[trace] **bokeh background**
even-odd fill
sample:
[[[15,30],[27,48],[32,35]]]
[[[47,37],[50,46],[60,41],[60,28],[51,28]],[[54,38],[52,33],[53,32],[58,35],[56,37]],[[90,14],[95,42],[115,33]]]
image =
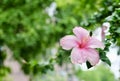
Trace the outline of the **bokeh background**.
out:
[[[120,51],[120,0],[0,0],[0,81],[120,81],[120,55],[119,57]],[[70,60],[70,51],[64,51],[59,45],[59,40],[64,36],[69,34],[73,34],[72,29],[76,26],[81,26],[93,32],[97,29],[102,27],[103,22],[109,22],[110,24],[109,33],[106,37],[105,43],[106,47],[104,51],[105,58],[101,58],[101,60],[98,65],[95,66],[90,69],[87,69],[85,64],[79,65],[73,65]],[[100,31],[97,32],[100,33]]]

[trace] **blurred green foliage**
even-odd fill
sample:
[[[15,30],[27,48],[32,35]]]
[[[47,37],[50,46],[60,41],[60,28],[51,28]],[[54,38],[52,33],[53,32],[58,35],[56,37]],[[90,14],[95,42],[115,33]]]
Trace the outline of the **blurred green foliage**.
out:
[[[74,80],[81,81],[117,81],[114,76],[112,72],[111,72],[109,68],[103,65],[99,65],[101,66],[98,66],[93,69],[93,68],[89,70],[85,71],[81,70],[82,69],[75,70],[72,74],[72,76],[67,72],[63,69],[62,69],[58,71],[48,71],[47,73],[40,76],[41,75],[36,75],[34,78],[33,76],[34,80],[35,81],[44,81],[42,80],[47,81],[68,81],[70,77],[72,81],[74,77]],[[74,76],[75,74],[76,76],[77,77]],[[72,70],[74,70],[73,68]]]
[[[5,66],[4,65],[4,61],[6,57],[6,54],[5,53],[1,51],[1,47],[0,50],[0,81],[1,81],[5,78],[3,77],[6,76],[9,72],[10,74],[10,68]]]
[[[119,4],[119,0],[105,0],[107,1],[101,0],[50,0],[46,0],[48,1],[42,0],[0,0],[0,46],[2,46],[6,45],[12,50],[13,54],[13,58],[17,60],[21,65],[24,72],[33,76],[36,74],[41,73],[45,73],[49,70],[53,70],[54,68],[53,67],[56,63],[60,65],[69,61],[69,57],[70,53],[68,50],[67,52],[59,48],[59,39],[65,35],[70,34],[72,34],[72,31],[71,31],[74,26],[82,26],[86,28],[87,29],[92,30],[99,26],[101,26],[102,22],[109,21],[111,25],[110,30],[110,35],[107,39],[106,44],[106,49],[100,51],[103,56],[104,60],[110,65],[109,59],[104,55],[102,54],[105,54],[110,45],[107,45],[110,41],[119,46],[120,46],[120,38],[117,36],[120,36],[120,30],[119,26],[120,22],[119,21],[120,17],[119,12],[120,14]],[[57,6],[56,11],[54,16],[55,20],[49,16],[45,10],[48,6],[49,7],[52,2],[56,2]],[[57,52],[56,54],[53,54],[52,50],[54,49],[52,48],[56,48]],[[4,63],[4,59],[3,61],[0,61],[0,63]],[[1,60],[5,57],[0,57]],[[93,13],[97,12],[97,14]],[[94,6],[93,4],[94,1]],[[25,62],[22,61],[24,60]]]
[[[83,71],[78,71],[76,72],[77,76],[80,76],[78,77],[80,80],[87,81],[115,81],[115,80],[114,76],[108,68],[109,67],[106,67],[102,65],[100,66],[95,68],[95,70]],[[108,77],[109,77],[109,78],[108,79]]]

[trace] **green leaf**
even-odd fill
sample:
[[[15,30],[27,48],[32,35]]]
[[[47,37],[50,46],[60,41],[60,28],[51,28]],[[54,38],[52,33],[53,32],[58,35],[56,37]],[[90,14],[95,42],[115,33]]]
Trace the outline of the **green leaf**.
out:
[[[93,31],[90,31],[90,35],[91,37],[93,33],[91,32]]]
[[[119,28],[115,31],[118,33],[120,33],[120,28]]]
[[[104,54],[100,54],[100,59],[104,62],[108,64],[110,67],[111,65],[111,63],[109,59],[106,55],[107,54],[102,53]]]
[[[120,54],[120,46],[117,53],[119,56]]]
[[[93,67],[87,60],[86,64],[88,69],[92,67]]]

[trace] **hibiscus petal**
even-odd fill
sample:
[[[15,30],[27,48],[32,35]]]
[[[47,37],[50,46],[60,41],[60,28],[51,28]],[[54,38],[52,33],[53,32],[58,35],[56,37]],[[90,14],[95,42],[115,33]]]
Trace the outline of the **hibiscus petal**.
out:
[[[72,49],[74,47],[78,46],[77,39],[75,36],[71,35],[68,35],[64,37],[60,40],[60,45],[61,45],[63,49],[68,50]]]
[[[89,37],[89,32],[85,29],[81,27],[76,27],[73,29],[73,33],[81,40],[84,38]]]
[[[94,66],[95,65],[99,62],[99,56],[98,52],[94,49],[89,48],[87,49],[86,50],[87,55],[87,59],[90,63],[90,64]]]
[[[79,48],[73,48],[72,52],[71,53],[71,62],[74,64],[80,64],[86,62],[86,60],[87,60],[85,51]]]
[[[86,47],[93,48],[99,48],[104,49],[104,46],[102,42],[97,39],[93,37],[90,37],[90,38],[86,46]]]

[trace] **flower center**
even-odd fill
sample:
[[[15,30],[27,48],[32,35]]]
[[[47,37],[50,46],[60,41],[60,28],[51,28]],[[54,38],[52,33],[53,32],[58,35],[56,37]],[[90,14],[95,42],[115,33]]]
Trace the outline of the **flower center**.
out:
[[[79,48],[84,48],[85,46],[86,45],[80,44],[79,43]]]
[[[85,48],[86,45],[89,39],[89,37],[84,37],[81,41],[81,43],[79,43],[79,48]]]

